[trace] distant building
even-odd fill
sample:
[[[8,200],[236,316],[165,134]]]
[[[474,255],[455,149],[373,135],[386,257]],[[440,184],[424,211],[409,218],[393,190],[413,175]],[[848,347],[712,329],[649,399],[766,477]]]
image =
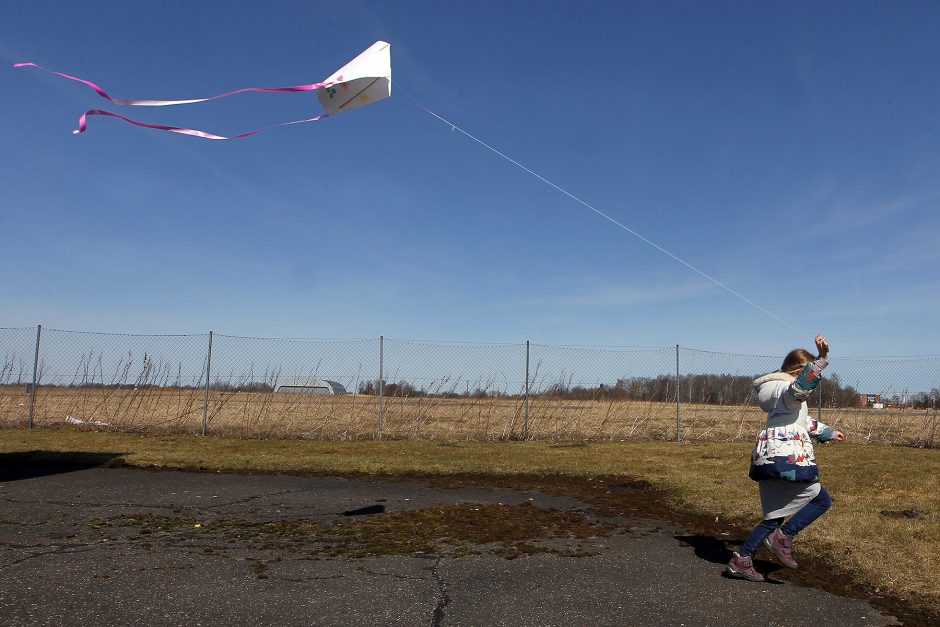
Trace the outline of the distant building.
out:
[[[880,394],[859,394],[859,404],[861,407],[874,408],[884,408]]]
[[[347,392],[344,386],[338,382],[316,378],[295,378],[286,381],[275,388],[275,393],[303,394],[312,395],[337,395],[346,394]]]

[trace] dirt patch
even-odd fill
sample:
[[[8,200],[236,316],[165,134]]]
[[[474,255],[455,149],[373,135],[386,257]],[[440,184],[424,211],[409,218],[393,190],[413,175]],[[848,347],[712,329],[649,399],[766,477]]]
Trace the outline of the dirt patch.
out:
[[[241,519],[198,520],[190,517],[157,516],[144,513],[93,520],[92,527],[105,537],[119,537],[130,543],[159,543],[187,548],[206,554],[226,555],[226,551],[236,548],[305,556],[309,558],[340,557],[360,558],[379,555],[426,554],[459,556],[488,553],[511,559],[527,554],[548,553],[571,557],[583,557],[597,554],[590,547],[591,540],[622,531],[625,527],[596,519],[579,510],[567,511],[542,508],[525,503],[517,505],[491,504],[461,504],[384,514],[379,512],[353,519],[312,521],[307,519],[256,521]],[[257,564],[265,562],[258,558],[255,565],[259,577],[264,574]]]

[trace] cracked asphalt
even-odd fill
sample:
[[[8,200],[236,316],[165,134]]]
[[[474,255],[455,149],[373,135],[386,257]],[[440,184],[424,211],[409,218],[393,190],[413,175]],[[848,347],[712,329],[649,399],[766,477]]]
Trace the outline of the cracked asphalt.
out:
[[[0,610],[6,624],[238,625],[242,624],[315,625],[784,625],[804,622],[845,625],[897,625],[866,602],[783,582],[755,584],[722,577],[723,563],[697,548],[693,533],[662,521],[633,518],[602,521],[608,529],[594,536],[542,538],[512,560],[483,544],[461,552],[444,542],[435,550],[349,557],[317,535],[258,536],[278,524],[309,525],[314,535],[354,521],[380,525],[383,517],[405,524],[428,509],[461,505],[472,509],[500,504],[510,513],[590,511],[580,501],[536,492],[433,488],[422,483],[337,478],[194,473],[95,467],[5,469],[0,476]],[[322,550],[308,550],[303,537],[318,538]],[[362,526],[361,533],[370,534],[381,526]]]

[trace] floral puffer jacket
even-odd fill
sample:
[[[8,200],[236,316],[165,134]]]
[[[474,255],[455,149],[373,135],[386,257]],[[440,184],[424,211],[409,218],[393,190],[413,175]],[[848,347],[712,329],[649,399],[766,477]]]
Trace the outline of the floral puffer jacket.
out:
[[[749,475],[753,480],[778,479],[793,481],[817,482],[820,477],[815,458],[812,437],[824,442],[834,438],[834,429],[809,416],[805,400],[818,384],[822,370],[827,364],[826,359],[818,359],[806,367],[796,378],[782,371],[768,374],[754,380],[754,394],[761,409],[768,412],[766,428],[758,434],[757,442],[752,453]]]

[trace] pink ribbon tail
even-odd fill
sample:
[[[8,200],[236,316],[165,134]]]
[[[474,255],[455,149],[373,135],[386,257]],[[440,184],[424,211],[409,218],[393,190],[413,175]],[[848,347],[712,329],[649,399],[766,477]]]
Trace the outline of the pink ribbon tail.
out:
[[[333,83],[317,83],[285,87],[269,88],[262,88],[252,87],[240,89],[209,97],[179,100],[163,100],[129,99],[112,98],[98,85],[88,80],[51,70],[33,62],[21,62],[13,64],[13,68],[26,67],[35,67],[49,73],[82,83],[90,87],[106,100],[119,105],[144,106],[164,106],[196,103],[210,101],[245,92],[301,92],[312,91],[327,86]]]
[[[329,117],[329,114],[322,114],[312,118],[281,123],[261,128],[229,137],[218,135],[195,129],[185,128],[140,122],[106,110],[95,109],[87,111],[80,116],[78,129],[73,131],[73,135],[85,132],[87,125],[87,115],[98,115],[115,117],[137,126],[215,140],[227,140],[243,138],[274,128],[316,121]]]

